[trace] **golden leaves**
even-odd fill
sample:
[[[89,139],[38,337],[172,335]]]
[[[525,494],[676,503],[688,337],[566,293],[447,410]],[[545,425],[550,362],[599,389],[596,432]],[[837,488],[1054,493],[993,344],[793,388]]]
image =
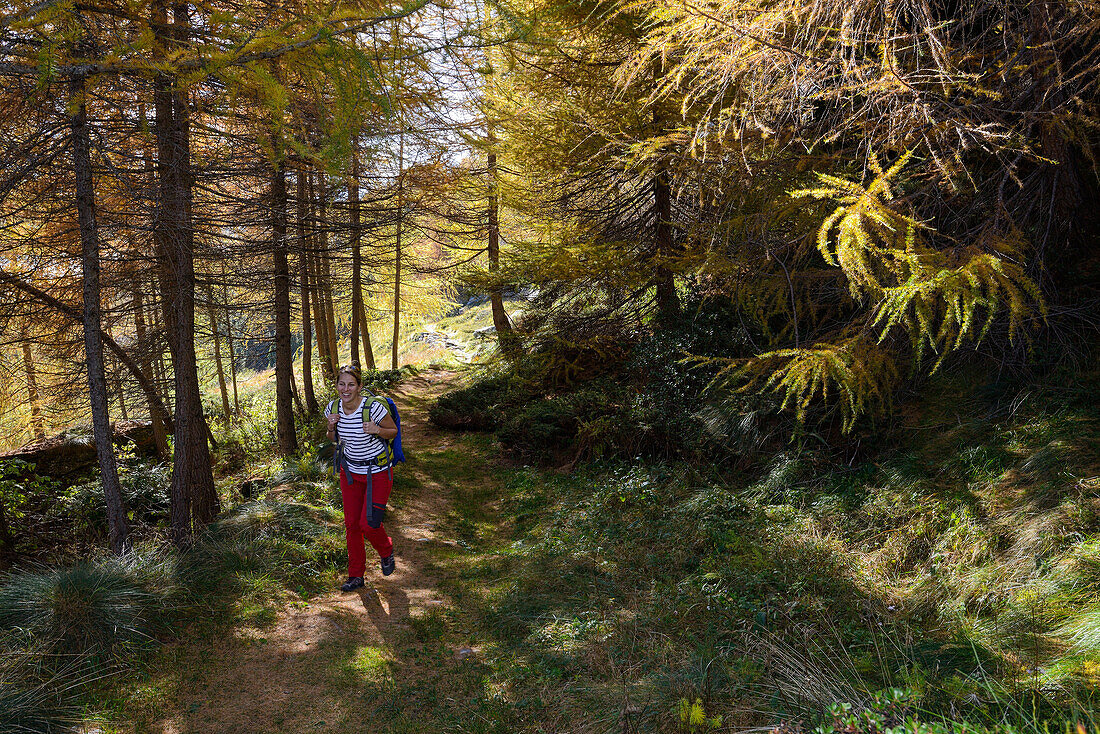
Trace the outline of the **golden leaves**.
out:
[[[982,342],[998,316],[1005,317],[1011,342],[1037,314],[1046,315],[1040,291],[1021,265],[1008,258],[1020,255],[1027,244],[1019,232],[998,233],[990,225],[975,244],[935,249],[926,239],[935,230],[897,209],[893,181],[899,179],[912,154],[906,153],[886,171],[872,155],[873,180],[867,185],[826,174],[817,175],[822,187],[794,191],[791,196],[833,201],[838,205],[823,221],[817,233],[817,248],[828,264],[841,270],[853,298],[870,306],[852,325],[849,337],[820,341],[808,347],[776,350],[730,364],[723,372],[723,380],[746,379],[743,389],[758,388],[781,394],[784,408],[792,407],[801,421],[813,402],[834,399],[842,414],[844,431],[849,430],[860,415],[882,411],[889,403],[890,393],[900,378],[894,352],[883,342],[898,328],[908,336],[917,364],[929,349],[938,355],[932,371],[938,370],[946,356],[966,344]]]

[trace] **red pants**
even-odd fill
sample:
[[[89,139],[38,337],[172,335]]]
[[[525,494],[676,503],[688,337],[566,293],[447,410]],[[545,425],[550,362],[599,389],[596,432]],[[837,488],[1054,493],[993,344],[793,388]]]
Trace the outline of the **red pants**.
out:
[[[365,537],[383,559],[393,553],[393,544],[380,522],[392,488],[392,470],[374,473],[371,478],[371,502],[367,503],[368,475],[348,474],[341,468],[340,481],[345,519],[349,577],[364,577],[366,562],[364,541]],[[372,514],[377,522],[371,524]]]

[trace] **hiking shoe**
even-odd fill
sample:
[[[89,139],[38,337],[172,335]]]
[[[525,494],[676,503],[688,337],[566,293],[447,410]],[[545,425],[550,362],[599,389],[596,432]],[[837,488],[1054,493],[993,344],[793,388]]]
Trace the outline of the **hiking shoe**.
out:
[[[381,566],[382,574],[385,576],[391,575],[395,570],[396,564],[394,556],[392,553],[388,556],[381,559]]]
[[[364,581],[363,577],[349,577],[347,581],[340,586],[341,591],[348,592],[364,587]]]

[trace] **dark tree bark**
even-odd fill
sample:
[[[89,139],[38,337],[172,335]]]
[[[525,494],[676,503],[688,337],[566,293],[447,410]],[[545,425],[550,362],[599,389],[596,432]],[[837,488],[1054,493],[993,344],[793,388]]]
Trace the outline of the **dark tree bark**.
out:
[[[213,481],[207,436],[208,430],[202,411],[200,383],[198,379],[194,338],[195,328],[195,288],[193,226],[191,212],[192,184],[186,90],[177,87],[179,80],[159,72],[154,80],[155,124],[158,158],[157,164],[159,187],[156,218],[154,228],[161,268],[161,284],[165,296],[164,313],[172,356],[176,400],[173,474],[170,491],[170,519],[173,538],[179,545],[189,542],[193,531],[192,520],[207,524],[217,515],[219,504]],[[188,7],[186,3],[173,4],[173,25],[168,27],[164,5],[157,6],[154,31],[162,48],[187,41],[188,32]]]
[[[90,144],[85,99],[85,78],[76,77],[70,80],[70,105],[76,108],[70,119],[71,146],[76,184],[76,205],[81,243],[83,278],[83,327],[93,431],[105,498],[110,548],[118,555],[128,548],[128,526],[123,506],[115,456],[113,447],[101,330],[100,249],[96,218]]]
[[[213,340],[215,365],[223,411],[226,421],[230,418],[231,412],[226,381],[222,361],[219,328],[214,307],[212,291],[208,287],[206,292],[207,300],[207,313]]]
[[[666,262],[674,255],[674,242],[672,222],[671,190],[668,173],[664,162],[659,162],[653,181],[655,256],[657,261],[654,279],[658,319],[664,321],[674,318],[679,314],[680,308],[679,298],[676,291],[674,275]],[[664,130],[664,123],[659,111],[655,109],[653,115],[653,126],[655,134],[662,134]],[[655,85],[664,72],[662,62],[657,62],[654,69]]]
[[[154,294],[159,293],[159,300],[154,297],[154,303],[151,309],[153,330],[155,334],[166,334],[167,327],[163,322],[163,316],[167,294],[163,291],[156,290],[163,286],[165,269],[165,265],[161,260],[159,245],[156,244],[156,236],[154,232],[154,249],[157,253],[158,263],[156,278],[152,291]],[[172,394],[170,388],[171,378],[163,349],[158,346],[153,357],[153,367],[155,384],[159,390],[158,395],[163,405],[170,411],[169,407],[172,403]]]
[[[361,297],[360,302],[360,312],[359,321],[361,336],[364,348],[364,352],[367,368],[372,370],[376,369],[376,360],[374,355],[367,317],[366,306],[364,301]]]
[[[305,414],[305,409],[296,380],[292,381],[293,396],[295,407],[300,414]]]
[[[333,383],[340,366],[339,348],[332,290],[331,260],[328,243],[327,190],[324,171],[319,169],[317,179],[317,212],[318,216],[317,247],[320,264],[318,281],[320,297],[318,304],[323,304],[330,378]]]
[[[39,399],[36,371],[30,341],[27,337],[25,326],[21,335],[21,342],[31,419],[31,429],[35,440],[39,442],[44,441],[46,437]]]
[[[240,409],[238,392],[236,362],[235,357],[235,345],[233,335],[233,324],[232,315],[228,308],[228,290],[225,286],[227,308],[226,313],[226,339],[229,361],[231,384],[232,382],[234,405],[234,416],[240,417]],[[224,262],[222,267],[223,283],[225,279]]]
[[[329,341],[326,328],[327,322],[322,291],[322,270],[319,249],[319,218],[313,173],[309,172],[306,179],[307,187],[309,244],[307,262],[310,270],[309,277],[312,287],[312,295],[314,330],[322,379],[327,384],[333,384],[335,377],[331,370],[332,361],[328,353]]]
[[[277,141],[273,141],[278,159],[273,166],[271,201],[273,262],[274,266],[274,305],[277,442],[280,453],[286,456],[296,452],[298,448],[294,422],[293,358],[291,344],[290,311],[290,281],[287,239],[287,201],[285,161],[281,159]]]
[[[488,234],[487,249],[490,275],[496,274],[499,270],[500,253],[499,248],[499,195],[497,157],[495,152],[489,152],[487,158],[487,169],[489,180],[488,215]],[[503,304],[503,293],[498,281],[494,277],[490,292],[490,298],[494,325],[501,350],[507,358],[514,361],[518,355],[518,346]],[[494,142],[490,135],[490,144]]]
[[[135,330],[140,350],[142,367],[147,374],[151,374],[151,367],[153,362],[148,356],[143,298],[141,290],[141,278],[134,278],[133,299]],[[169,450],[167,439],[168,432],[166,422],[167,417],[165,413],[154,405],[147,394],[148,408],[158,455],[162,458],[168,458]]]
[[[335,375],[332,370],[332,362],[329,352],[329,340],[327,330],[327,319],[325,315],[324,299],[322,292],[321,262],[318,254],[308,258],[311,267],[310,280],[311,278],[314,308],[313,315],[318,353],[323,381],[327,384],[333,384]]]
[[[305,180],[305,166],[300,166],[296,173],[296,213],[298,265],[299,270],[303,349],[302,367],[303,375],[303,389],[305,396],[305,407],[307,414],[314,415],[319,412],[312,377],[312,329],[310,307],[310,294],[306,221],[308,213]]]
[[[359,344],[361,308],[361,218],[359,188],[359,168],[358,139],[353,139],[352,168],[347,182],[350,226],[351,230],[352,282],[352,308],[350,344],[351,361],[356,364],[360,364],[360,353]]]
[[[396,370],[398,365],[400,327],[400,296],[402,253],[402,229],[404,214],[403,162],[404,140],[404,129],[402,129],[399,140],[398,195],[395,252],[394,309],[393,332],[393,338],[391,354],[391,369]]]
[[[653,178],[656,254],[658,261],[655,278],[657,306],[659,317],[663,319],[674,317],[680,310],[679,298],[676,292],[673,273],[665,261],[673,254],[673,243],[671,203],[671,192],[667,174],[662,170]]]

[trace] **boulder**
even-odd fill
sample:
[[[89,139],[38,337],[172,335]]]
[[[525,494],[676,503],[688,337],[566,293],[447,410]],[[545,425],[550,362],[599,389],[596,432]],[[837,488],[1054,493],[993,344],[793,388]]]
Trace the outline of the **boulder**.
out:
[[[96,466],[97,458],[90,428],[86,426],[78,426],[54,437],[0,454],[0,462],[7,460],[20,460],[35,464],[35,474],[57,478],[64,478],[85,472]],[[114,443],[119,444],[132,444],[138,456],[152,456],[156,454],[156,446],[151,421],[118,421],[113,425]]]

